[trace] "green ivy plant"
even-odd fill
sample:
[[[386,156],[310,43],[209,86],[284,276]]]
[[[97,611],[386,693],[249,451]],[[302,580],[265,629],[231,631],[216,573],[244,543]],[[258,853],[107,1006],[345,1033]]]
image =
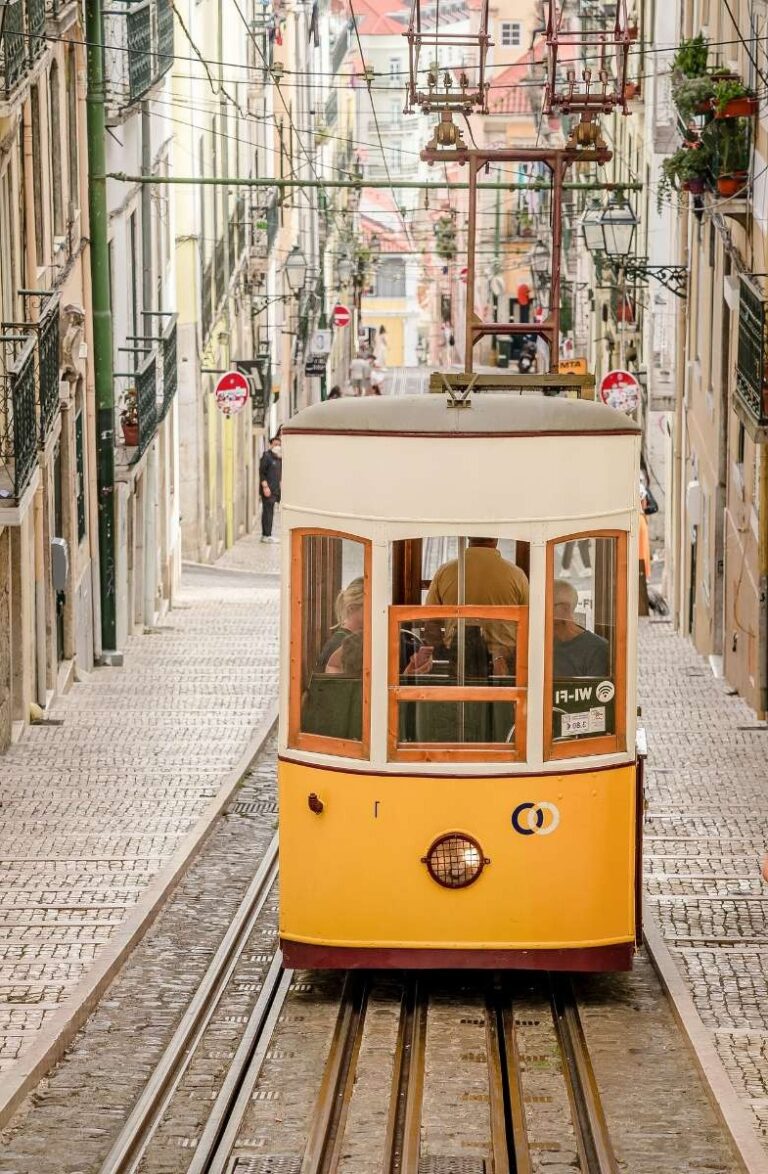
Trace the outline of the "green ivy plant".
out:
[[[687,126],[697,114],[703,113],[700,107],[710,103],[715,93],[715,87],[711,78],[708,74],[693,76],[688,76],[681,73],[676,76],[672,86],[672,97],[683,123]]]
[[[672,191],[679,191],[684,183],[694,180],[709,181],[713,159],[713,154],[709,142],[705,140],[694,144],[684,144],[672,155],[663,160],[657,192],[657,207],[659,211],[665,200],[671,196]]]
[[[717,139],[718,171],[720,175],[728,175],[740,172],[746,172],[749,167],[749,124],[747,119],[726,119],[719,124]]]

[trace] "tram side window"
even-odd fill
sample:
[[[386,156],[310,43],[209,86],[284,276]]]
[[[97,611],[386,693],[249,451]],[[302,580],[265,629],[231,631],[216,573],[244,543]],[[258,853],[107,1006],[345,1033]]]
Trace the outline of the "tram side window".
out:
[[[550,757],[563,757],[575,754],[603,753],[623,748],[625,649],[626,593],[626,535],[585,535],[550,544],[549,600],[551,703],[549,741]]]
[[[290,744],[332,753],[361,757],[367,740],[370,648],[369,543],[346,536],[298,532],[293,535],[292,648]]]
[[[527,576],[514,556],[527,554],[527,544],[494,539],[455,536],[404,540],[392,545],[392,607],[390,611],[390,757],[397,759],[464,759],[475,757],[522,759],[525,752],[525,710],[527,675]]]

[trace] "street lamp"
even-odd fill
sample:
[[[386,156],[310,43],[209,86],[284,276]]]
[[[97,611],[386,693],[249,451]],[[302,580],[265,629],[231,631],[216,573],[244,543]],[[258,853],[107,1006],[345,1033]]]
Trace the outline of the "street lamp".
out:
[[[550,251],[544,243],[539,239],[533,247],[529,256],[529,262],[532,274],[539,285],[545,284],[550,275],[551,265],[551,260]]]
[[[593,198],[585,209],[580,220],[580,224],[582,235],[586,248],[590,253],[603,251],[604,240],[601,222],[603,211],[601,203],[598,198]]]
[[[638,220],[632,208],[621,192],[612,194],[608,203],[601,213],[599,222],[603,238],[602,252],[612,259],[621,260],[625,258],[631,253]]]
[[[299,294],[304,287],[307,267],[305,258],[297,243],[292,249],[285,263],[285,273],[289,288],[292,294]]]

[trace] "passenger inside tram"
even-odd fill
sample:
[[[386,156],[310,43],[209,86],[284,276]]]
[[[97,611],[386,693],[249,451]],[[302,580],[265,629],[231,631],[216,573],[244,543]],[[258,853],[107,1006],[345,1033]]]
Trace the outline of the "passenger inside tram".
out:
[[[610,671],[610,648],[607,640],[576,623],[575,613],[579,598],[576,588],[566,579],[557,579],[554,584],[553,594],[554,678],[595,677],[606,677]]]
[[[334,607],[336,622],[322,647],[318,658],[316,671],[323,673],[339,673],[343,671],[341,650],[348,638],[362,631],[364,615],[364,579],[358,576],[337,594]],[[362,639],[357,642],[362,646]]]

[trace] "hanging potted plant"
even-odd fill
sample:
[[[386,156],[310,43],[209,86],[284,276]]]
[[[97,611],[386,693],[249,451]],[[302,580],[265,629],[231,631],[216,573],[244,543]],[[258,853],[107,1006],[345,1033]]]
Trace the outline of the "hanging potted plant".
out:
[[[121,399],[120,421],[125,445],[129,447],[137,447],[139,442],[139,428],[137,391],[134,386],[126,390]]]
[[[660,208],[665,198],[669,196],[672,190],[685,191],[695,194],[701,194],[710,182],[712,159],[712,153],[708,143],[703,140],[694,144],[684,144],[674,154],[663,161],[657,193],[657,206]]]
[[[710,76],[706,74],[691,77],[680,74],[673,82],[672,89],[672,97],[682,122],[686,126],[698,116],[707,115],[711,117],[712,111],[712,101],[715,91],[715,87]]]
[[[723,197],[732,198],[746,185],[748,178],[749,156],[749,142],[748,125],[744,120],[730,119],[721,123],[717,143],[719,158],[719,169],[716,183],[718,194]]]
[[[713,86],[712,105],[716,119],[721,120],[731,118],[752,117],[758,112],[759,102],[755,95],[746,88],[740,80],[719,80]]]
[[[624,86],[624,99],[627,101],[633,100],[638,94],[640,88],[638,83],[633,81],[627,81]]]

